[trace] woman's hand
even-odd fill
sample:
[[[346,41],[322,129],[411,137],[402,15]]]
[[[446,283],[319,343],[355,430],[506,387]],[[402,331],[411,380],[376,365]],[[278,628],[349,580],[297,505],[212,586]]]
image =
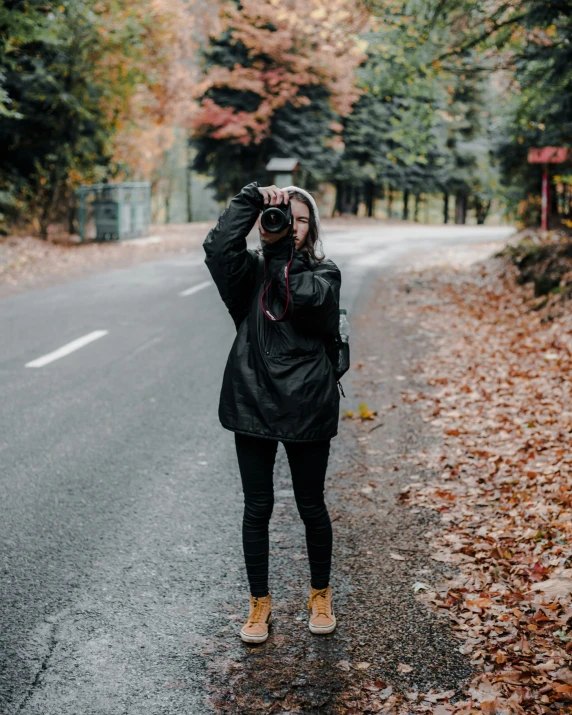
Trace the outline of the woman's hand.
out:
[[[289,195],[287,191],[274,185],[266,187],[258,187],[259,192],[263,197],[265,208],[269,206],[275,206],[283,203],[288,205],[289,199]],[[259,217],[257,224],[260,234],[261,239],[263,243],[273,243],[286,236],[291,229],[291,226],[286,227],[284,230],[278,233],[268,233],[262,228]]]
[[[288,204],[289,200],[289,196],[288,191],[284,189],[280,189],[274,185],[266,187],[258,187],[258,189],[263,198],[265,206],[273,206],[281,204],[281,203]]]

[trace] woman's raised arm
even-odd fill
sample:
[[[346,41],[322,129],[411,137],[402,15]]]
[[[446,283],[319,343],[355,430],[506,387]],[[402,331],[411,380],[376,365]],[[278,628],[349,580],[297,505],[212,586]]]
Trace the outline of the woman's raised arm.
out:
[[[253,286],[257,258],[247,250],[246,238],[252,229],[263,206],[263,199],[256,182],[244,187],[238,195],[233,198],[229,205],[220,216],[216,225],[208,234],[203,244],[206,256],[205,262],[218,289],[220,295],[236,324],[237,328],[248,309],[248,302]]]

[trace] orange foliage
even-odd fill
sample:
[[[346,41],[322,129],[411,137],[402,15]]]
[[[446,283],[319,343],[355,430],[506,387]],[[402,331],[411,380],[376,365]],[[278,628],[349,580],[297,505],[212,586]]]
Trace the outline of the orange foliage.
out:
[[[111,0],[100,0],[93,6],[101,22],[99,30],[102,45],[94,50],[93,63],[96,82],[110,89],[105,95],[104,109],[114,130],[112,152],[114,160],[130,168],[135,176],[147,178],[160,162],[164,151],[173,144],[176,127],[188,126],[194,109],[193,92],[197,79],[196,44],[193,38],[193,5],[185,0],[138,0],[128,3]]]
[[[207,72],[196,93],[200,100],[200,108],[193,122],[195,134],[243,144],[259,143],[268,136],[272,117],[276,110],[289,103],[298,106],[311,102],[308,98],[299,94],[299,87],[321,85],[329,91],[332,108],[342,116],[348,115],[359,94],[355,84],[355,69],[363,57],[363,48],[357,40],[357,33],[365,24],[366,16],[355,0],[280,0],[243,0],[239,9],[233,2],[226,2],[221,8],[219,33],[231,29],[233,41],[242,43],[253,61],[250,67],[236,65],[232,68],[216,66]],[[212,88],[226,88],[253,92],[260,97],[260,104],[253,113],[220,106],[206,94]]]

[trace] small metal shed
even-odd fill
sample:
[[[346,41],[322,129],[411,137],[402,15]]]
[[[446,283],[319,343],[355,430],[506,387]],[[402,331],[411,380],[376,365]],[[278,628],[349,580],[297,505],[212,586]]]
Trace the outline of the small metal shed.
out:
[[[297,171],[299,167],[299,161],[295,158],[274,158],[269,161],[265,169],[273,175],[272,182],[279,188],[283,188],[290,185],[295,185]]]
[[[149,182],[125,182],[121,183],[106,183],[82,186],[77,191],[79,206],[79,223],[80,239],[82,243],[90,232],[95,240],[117,240],[125,238],[134,238],[147,235],[149,230],[151,205],[151,186]]]

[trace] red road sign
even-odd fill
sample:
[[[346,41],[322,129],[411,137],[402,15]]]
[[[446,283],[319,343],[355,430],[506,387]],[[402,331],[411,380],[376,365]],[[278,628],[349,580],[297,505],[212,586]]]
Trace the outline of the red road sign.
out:
[[[548,227],[548,223],[550,204],[550,199],[549,195],[550,185],[548,174],[548,163],[560,163],[564,162],[568,159],[572,159],[572,149],[564,147],[544,147],[542,148],[530,148],[528,154],[528,162],[544,164],[542,179],[541,225],[542,230],[546,231]]]
[[[572,150],[564,147],[544,147],[542,148],[530,148],[528,154],[528,163],[561,163],[572,157]]]

